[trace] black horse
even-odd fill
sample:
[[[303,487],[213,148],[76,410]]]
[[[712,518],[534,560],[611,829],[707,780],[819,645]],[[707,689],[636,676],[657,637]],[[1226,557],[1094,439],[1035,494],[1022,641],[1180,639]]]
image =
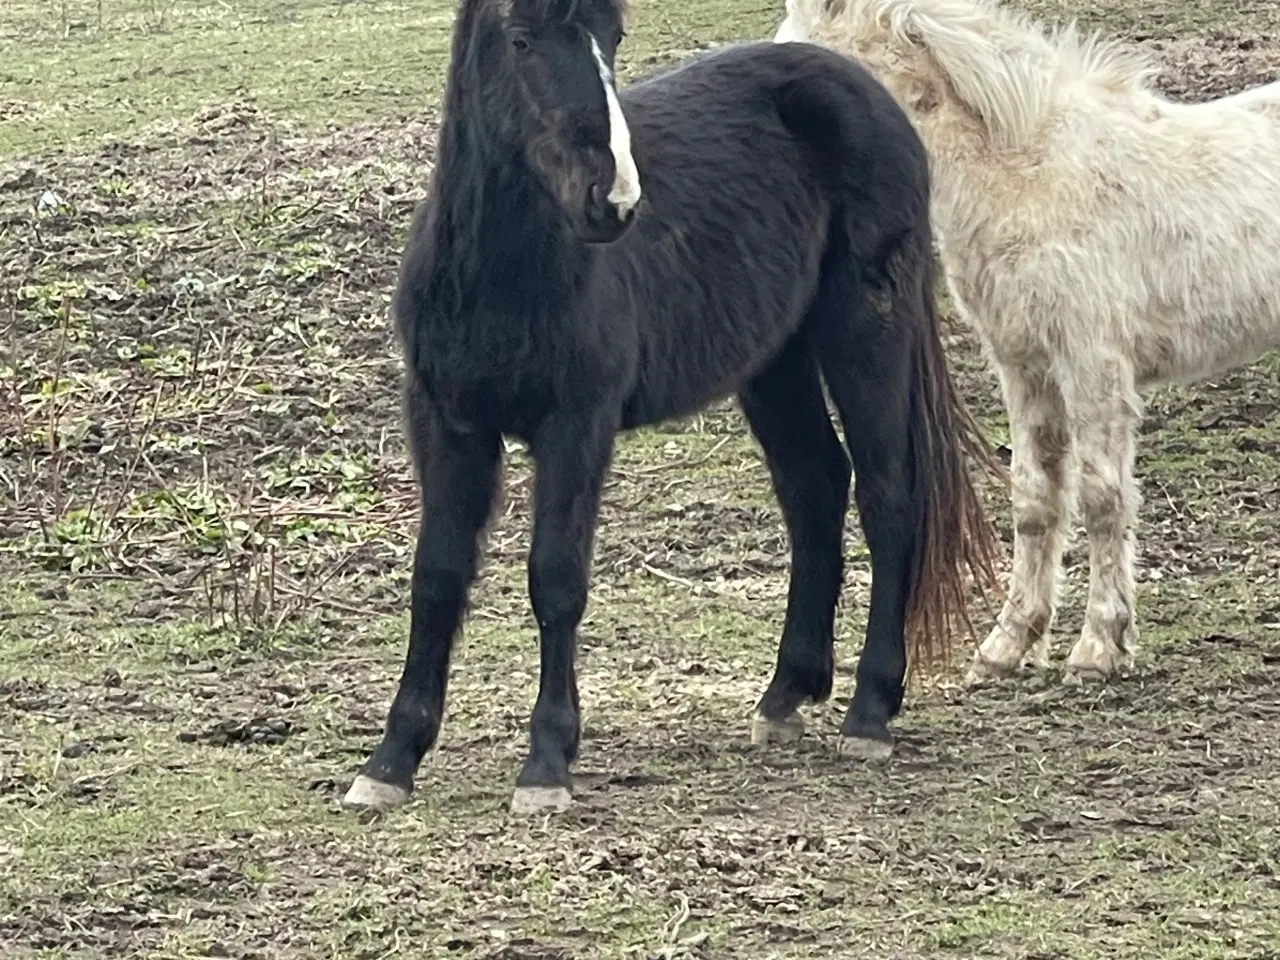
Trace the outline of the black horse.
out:
[[[833,682],[833,619],[843,575],[842,531],[852,472],[873,575],[865,646],[841,734],[856,755],[884,758],[893,749],[889,726],[903,699],[907,635],[922,655],[940,653],[965,612],[966,573],[993,590],[996,541],[965,468],[965,457],[988,464],[988,449],[955,392],[942,351],[935,309],[927,154],[906,117],[879,83],[853,61],[811,45],[756,43],[717,49],[616,95],[611,66],[623,33],[621,0],[463,0],[455,29],[436,169],[404,254],[394,308],[407,366],[407,415],[422,497],[407,660],[382,740],[345,796],[348,807],[390,808],[407,801],[416,769],[439,735],[453,640],[461,625],[485,528],[496,501],[503,433],[528,442],[537,472],[528,586],[542,641],[540,687],[513,810],[565,808],[581,731],[575,657],[602,486],[619,431],[690,413],[735,392],[768,463],[793,547],[790,592],[774,675],[756,710],[753,740],[792,739],[801,731],[797,707],[829,698]],[[847,454],[826,411],[824,381],[843,422]]]

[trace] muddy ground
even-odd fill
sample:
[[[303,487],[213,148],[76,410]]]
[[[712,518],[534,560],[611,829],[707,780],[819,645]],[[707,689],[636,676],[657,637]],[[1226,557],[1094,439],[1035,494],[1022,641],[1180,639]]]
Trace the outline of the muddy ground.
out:
[[[506,813],[537,678],[536,641],[524,591],[529,470],[513,445],[504,507],[455,665],[446,730],[407,810],[371,822],[340,811],[337,800],[378,735],[401,660],[416,500],[399,424],[399,359],[385,316],[403,234],[433,157],[434,120],[395,118],[317,128],[244,98],[86,146],[0,158],[0,417],[0,956],[293,957],[760,957],[1257,958],[1280,957],[1280,363],[1272,356],[1214,382],[1152,394],[1141,443],[1140,612],[1144,657],[1134,672],[1105,687],[1065,687],[1057,672],[968,691],[949,681],[914,690],[898,724],[899,752],[885,767],[851,765],[832,749],[864,623],[868,573],[861,537],[851,524],[838,691],[797,747],[751,748],[746,720],[769,674],[785,599],[787,543],[759,456],[732,404],[629,438],[620,446],[604,511],[580,666],[586,725],[576,809],[532,822]],[[1190,34],[1166,7],[1130,5],[1099,20],[1150,45],[1167,65],[1162,87],[1195,100],[1280,77],[1280,48],[1269,13],[1239,6]],[[994,384],[965,330],[951,327],[948,346],[967,399],[999,441],[1004,424]],[[1057,666],[1079,629],[1083,556],[1073,549],[1057,629]],[[1007,494],[987,488],[985,500],[1009,541]]]

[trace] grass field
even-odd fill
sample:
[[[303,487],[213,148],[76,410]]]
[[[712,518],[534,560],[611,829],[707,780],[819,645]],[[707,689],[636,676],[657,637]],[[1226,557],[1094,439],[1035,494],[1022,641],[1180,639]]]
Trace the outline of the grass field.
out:
[[[406,223],[428,177],[453,4],[383,0],[4,0],[0,21],[0,957],[679,958],[1260,958],[1280,956],[1280,369],[1274,356],[1206,385],[1155,393],[1141,443],[1140,622],[1146,659],[1108,687],[1067,688],[1054,674],[966,691],[952,684],[913,692],[898,724],[899,754],[883,768],[842,763],[832,749],[852,667],[797,747],[751,748],[746,722],[771,668],[786,595],[787,542],[759,455],[733,405],[624,439],[606,497],[580,665],[586,727],[576,808],[564,816],[523,821],[506,813],[535,691],[538,647],[524,589],[529,469],[521,449],[511,450],[506,501],[455,665],[445,732],[406,810],[372,821],[341,812],[337,801],[378,735],[402,660],[416,504],[399,421],[399,361],[386,316]],[[1152,46],[1167,66],[1164,87],[1192,100],[1280,76],[1280,6],[1259,2],[1035,0],[1045,17],[1074,16]],[[766,36],[780,17],[781,0],[639,0],[622,55],[624,80],[719,41]],[[948,345],[967,399],[998,439],[1003,420],[994,385],[966,332],[954,327]],[[868,578],[865,549],[851,524],[849,579],[838,635],[847,659],[861,642]],[[1058,629],[1058,663],[1079,629],[1083,554],[1073,550]],[[1007,494],[984,491],[1007,540]]]

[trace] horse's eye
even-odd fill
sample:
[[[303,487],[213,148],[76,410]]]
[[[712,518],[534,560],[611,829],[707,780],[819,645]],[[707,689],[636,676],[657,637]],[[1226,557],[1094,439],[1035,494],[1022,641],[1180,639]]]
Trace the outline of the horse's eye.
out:
[[[512,46],[519,52],[525,52],[529,49],[530,45],[527,37],[518,34],[511,37]]]
[[[615,47],[619,46],[627,35],[625,30],[619,28],[616,34],[615,41]]]

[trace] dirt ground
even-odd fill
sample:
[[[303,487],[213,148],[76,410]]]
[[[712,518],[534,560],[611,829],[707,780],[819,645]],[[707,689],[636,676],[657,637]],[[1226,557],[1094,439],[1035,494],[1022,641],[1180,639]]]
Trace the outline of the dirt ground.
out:
[[[1109,686],[1068,687],[1057,672],[965,691],[950,681],[914,691],[898,724],[899,752],[887,766],[861,766],[836,758],[833,745],[863,627],[869,574],[860,534],[851,523],[838,690],[797,747],[751,748],[746,721],[771,669],[786,593],[787,543],[759,456],[732,404],[624,440],[606,498],[580,664],[586,728],[574,811],[530,822],[506,813],[537,682],[537,646],[524,588],[529,470],[521,449],[510,449],[506,503],[455,663],[446,728],[406,810],[372,820],[342,812],[337,801],[379,734],[402,658],[416,498],[399,424],[399,358],[386,319],[402,238],[433,158],[433,113],[318,124],[242,96],[81,144],[0,154],[0,957],[701,958],[743,957],[1280,958],[1280,363],[1274,355],[1211,383],[1153,393],[1141,441],[1140,614],[1144,659]],[[1201,99],[1280,77],[1280,23],[1266,6],[1078,5],[1034,4],[1052,17],[1074,12],[1149,45],[1168,66],[1160,84],[1178,98]],[[709,38],[764,35],[777,17],[771,10],[718,20],[714,4],[664,8],[632,30],[639,64],[669,61]],[[967,399],[998,439],[1004,422],[994,383],[964,329],[951,328],[948,347]],[[1070,552],[1055,654],[1059,666],[1079,627],[1083,554]],[[12,77],[0,76],[0,125],[33,112]],[[986,503],[1009,541],[1007,493],[987,488]]]

